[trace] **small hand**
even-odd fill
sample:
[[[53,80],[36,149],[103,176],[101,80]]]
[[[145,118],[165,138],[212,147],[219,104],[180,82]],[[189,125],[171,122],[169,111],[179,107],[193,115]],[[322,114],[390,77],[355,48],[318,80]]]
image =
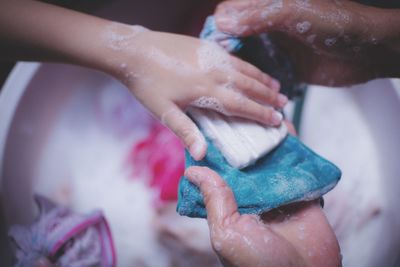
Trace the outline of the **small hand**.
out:
[[[399,41],[398,35],[388,38],[393,20],[396,16],[396,11],[387,10],[370,7],[350,1],[332,1],[318,0],[302,1],[280,0],[255,0],[243,1],[230,0],[221,3],[217,8],[215,15],[218,28],[222,31],[239,36],[247,36],[265,32],[270,33],[270,37],[290,56],[295,67],[299,81],[334,86],[363,82],[377,77],[394,76],[399,67],[398,61],[400,53],[390,46],[390,42],[395,43],[392,39]]]
[[[260,217],[256,215],[240,215],[237,209],[237,205],[232,192],[219,175],[205,167],[192,167],[186,170],[185,175],[192,182],[198,186],[203,194],[207,212],[207,217],[213,247],[224,265],[228,267],[254,267],[259,266],[290,267],[313,266],[318,267],[323,266],[328,267],[341,266],[338,243],[319,205],[316,201],[289,205],[264,214]]]
[[[181,139],[194,158],[198,160],[204,157],[206,150],[206,141],[196,126],[185,113],[186,109],[192,106],[212,109],[230,116],[238,116],[257,121],[264,124],[275,126],[281,124],[282,116],[273,108],[282,108],[287,102],[287,98],[279,93],[279,83],[253,66],[227,53],[215,44],[190,37],[180,35],[143,30],[133,37],[130,44],[129,38],[124,42],[114,43],[113,46],[122,46],[117,54],[115,76],[125,83],[132,92],[146,107]]]

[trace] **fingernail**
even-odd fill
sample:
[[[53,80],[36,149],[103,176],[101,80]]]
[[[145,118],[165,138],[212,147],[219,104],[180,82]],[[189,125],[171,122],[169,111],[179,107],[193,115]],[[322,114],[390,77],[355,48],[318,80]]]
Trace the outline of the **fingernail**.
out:
[[[280,94],[279,94],[277,98],[278,106],[281,107],[285,106],[288,102],[288,100],[287,96]]]
[[[197,161],[202,159],[204,149],[204,145],[201,142],[197,141],[192,144],[189,149],[191,156]]]
[[[274,89],[278,91],[279,91],[280,87],[280,82],[274,79],[272,79],[271,84],[272,89]]]
[[[274,111],[271,116],[271,120],[273,125],[278,125],[282,122],[283,116],[280,112]]]

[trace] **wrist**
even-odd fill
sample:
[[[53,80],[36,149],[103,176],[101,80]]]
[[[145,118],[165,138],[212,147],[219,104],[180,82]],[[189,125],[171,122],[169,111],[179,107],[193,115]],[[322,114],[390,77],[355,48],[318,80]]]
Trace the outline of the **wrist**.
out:
[[[400,11],[397,9],[391,9],[375,8],[369,7],[369,11],[368,14],[371,25],[372,23],[370,36],[371,42],[369,43],[371,59],[374,63],[377,76],[382,78],[389,77],[400,77],[400,28],[395,26],[400,24]]]
[[[126,84],[132,75],[136,65],[141,65],[140,58],[145,52],[146,47],[146,43],[142,41],[142,38],[138,38],[143,32],[149,32],[151,31],[139,25],[130,25],[111,21],[107,21],[98,32],[98,36],[95,38],[97,44],[95,44],[96,48],[92,52],[91,59],[91,67],[109,74]]]

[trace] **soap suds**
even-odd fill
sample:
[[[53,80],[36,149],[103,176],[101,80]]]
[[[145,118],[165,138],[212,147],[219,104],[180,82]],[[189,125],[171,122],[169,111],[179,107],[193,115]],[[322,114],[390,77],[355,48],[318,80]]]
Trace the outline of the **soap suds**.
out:
[[[261,16],[262,19],[268,19],[270,16],[275,14],[281,11],[283,7],[283,1],[281,0],[274,0],[269,2],[268,1],[267,5],[262,7]]]
[[[305,22],[300,22],[296,24],[296,29],[298,33],[302,34],[308,32],[311,27],[311,23],[308,21],[303,21]]]
[[[119,23],[113,22],[105,28],[103,35],[103,39],[104,39],[108,47],[114,50],[121,50],[129,46],[133,38],[135,38],[139,34],[143,32],[148,31],[148,29],[144,27],[139,25],[135,25],[129,26]]]
[[[200,68],[204,71],[209,72],[217,69],[226,70],[228,71],[233,70],[230,60],[230,55],[218,45],[215,43],[203,40],[202,45],[198,48],[197,53],[198,63]]]
[[[191,101],[191,105],[195,107],[208,109],[213,110],[219,112],[223,114],[226,114],[226,112],[223,106],[217,98],[211,97],[202,96],[192,102]]]
[[[337,39],[335,38],[327,38],[327,40],[326,38],[324,42],[325,44],[325,45],[330,47],[334,45],[337,41]]]
[[[298,8],[301,8],[306,9],[311,8],[311,5],[310,0],[295,0],[295,3]]]

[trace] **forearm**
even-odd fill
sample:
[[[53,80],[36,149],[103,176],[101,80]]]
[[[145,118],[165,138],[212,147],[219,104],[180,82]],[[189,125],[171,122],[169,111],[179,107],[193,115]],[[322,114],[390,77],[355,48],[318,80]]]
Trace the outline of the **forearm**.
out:
[[[292,253],[291,256],[299,256],[305,261],[305,266],[312,267],[314,266],[337,267],[341,266],[340,249],[334,233],[328,222],[326,217],[317,199],[317,201],[295,203],[282,207],[269,213],[263,214],[262,218],[276,234],[283,237],[295,249],[297,253]]]
[[[400,76],[400,9],[390,9],[378,8],[350,1],[333,2],[317,0],[319,1],[311,1],[309,6],[300,5],[296,2],[290,2],[289,8],[289,15],[281,30],[289,33],[303,42],[322,53],[329,54],[329,57],[323,60],[328,63],[329,58],[345,59],[347,63],[354,62],[360,63],[364,66],[368,66],[373,76],[381,77]]]
[[[111,22],[92,16],[59,7],[35,1],[20,0],[16,1],[0,0],[0,54],[1,60],[7,60],[48,61],[70,63],[82,65],[90,67],[99,68],[105,64],[102,51],[106,48],[102,41],[102,35],[105,29]]]
[[[374,24],[374,32],[375,36],[378,36],[378,41],[375,50],[376,69],[380,71],[383,77],[400,77],[400,9],[384,9],[372,8],[375,10],[370,13],[370,19]]]

